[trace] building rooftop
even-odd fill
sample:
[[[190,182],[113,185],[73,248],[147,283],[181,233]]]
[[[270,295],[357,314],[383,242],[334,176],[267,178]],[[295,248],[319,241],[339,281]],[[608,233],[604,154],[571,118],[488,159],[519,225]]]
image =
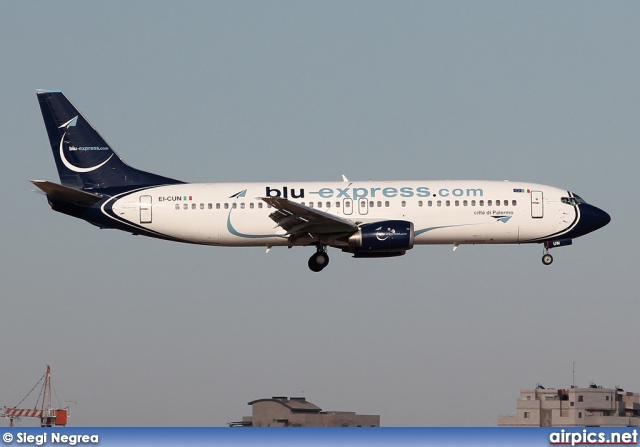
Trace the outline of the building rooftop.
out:
[[[318,413],[322,411],[322,409],[308,401],[303,397],[291,397],[291,398],[279,396],[275,396],[269,399],[260,399],[249,402],[248,401],[248,405],[253,405],[257,403],[264,402],[275,402],[280,404],[284,406],[293,412],[303,412]]]
[[[624,390],[617,386],[613,388],[605,388],[592,383],[587,387],[573,387],[565,389],[546,388],[539,384],[534,388],[525,388],[520,390],[520,394],[517,400],[517,416],[501,416],[497,425],[504,426],[640,426],[640,394]]]
[[[303,397],[274,396],[271,398],[259,399],[247,403],[252,406],[252,416],[244,416],[242,421],[229,423],[230,426],[255,427],[375,427],[380,427],[380,415],[361,415],[348,411],[324,411],[319,407],[308,401]]]

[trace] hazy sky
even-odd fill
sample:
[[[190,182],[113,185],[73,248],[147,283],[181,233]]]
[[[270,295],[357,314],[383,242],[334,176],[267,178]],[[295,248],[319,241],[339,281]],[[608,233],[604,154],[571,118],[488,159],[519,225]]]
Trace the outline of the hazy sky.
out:
[[[249,400],[275,396],[304,396],[323,409],[381,415],[383,426],[494,426],[500,415],[513,414],[520,387],[569,387],[575,361],[577,385],[599,384],[640,391],[638,269],[639,213],[634,201],[640,158],[640,2],[565,2],[191,1],[57,2],[2,2],[0,9],[1,72],[5,94],[0,109],[1,284],[0,407],[17,405],[51,364],[58,401],[73,401],[70,426],[220,426],[250,414]],[[339,181],[344,173],[352,180],[485,179],[531,181],[569,189],[612,215],[612,224],[553,252],[555,263],[545,268],[540,245],[505,246],[417,247],[399,259],[361,260],[330,248],[331,265],[319,275],[306,267],[313,248],[235,249],[184,245],[104,230],[52,211],[43,196],[31,192],[30,178],[59,181],[36,98],[36,88],[62,89],[128,163],[138,168],[187,181]],[[23,405],[34,406],[38,389]]]

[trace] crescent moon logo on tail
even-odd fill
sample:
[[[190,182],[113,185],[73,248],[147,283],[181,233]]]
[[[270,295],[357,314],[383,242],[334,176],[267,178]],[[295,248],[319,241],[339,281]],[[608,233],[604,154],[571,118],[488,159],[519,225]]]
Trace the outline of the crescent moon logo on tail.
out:
[[[67,160],[64,153],[64,141],[67,131],[62,136],[60,142],[59,149],[60,157],[63,163],[69,170],[80,173],[84,173],[93,171],[103,166],[113,157],[113,153],[103,162],[97,165],[91,167],[85,168],[81,168],[74,165]],[[70,127],[76,126],[78,115],[58,127],[67,129]]]

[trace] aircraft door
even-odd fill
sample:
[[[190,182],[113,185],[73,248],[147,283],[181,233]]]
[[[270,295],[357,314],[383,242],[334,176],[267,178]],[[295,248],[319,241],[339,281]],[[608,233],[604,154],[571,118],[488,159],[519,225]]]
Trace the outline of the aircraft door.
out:
[[[531,212],[532,218],[543,218],[544,213],[543,196],[543,191],[531,191]]]
[[[345,198],[344,200],[343,198],[343,214],[347,215],[351,215],[353,212],[353,203],[352,199]]]
[[[359,199],[358,202],[358,211],[360,215],[364,215],[368,214],[368,201],[365,199]]]
[[[143,195],[139,197],[140,220],[140,224],[148,223],[152,223],[152,197],[149,195]]]

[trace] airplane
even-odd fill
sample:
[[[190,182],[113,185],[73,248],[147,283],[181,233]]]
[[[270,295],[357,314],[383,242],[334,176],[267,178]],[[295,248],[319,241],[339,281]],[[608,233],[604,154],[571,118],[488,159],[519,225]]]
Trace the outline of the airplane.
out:
[[[416,245],[451,244],[454,251],[463,244],[543,244],[542,264],[549,265],[554,261],[549,249],[573,244],[572,240],[601,228],[611,221],[610,215],[567,190],[529,182],[460,180],[418,181],[351,181],[345,176],[336,182],[190,183],[136,169],[126,164],[60,90],[37,90],[37,96],[61,183],[37,180],[31,182],[45,193],[52,210],[84,220],[96,226],[170,241],[226,247],[277,247],[309,246],[316,248],[307,265],[314,272],[321,272],[330,263],[326,247],[334,247],[359,258],[383,258],[401,256]]]

